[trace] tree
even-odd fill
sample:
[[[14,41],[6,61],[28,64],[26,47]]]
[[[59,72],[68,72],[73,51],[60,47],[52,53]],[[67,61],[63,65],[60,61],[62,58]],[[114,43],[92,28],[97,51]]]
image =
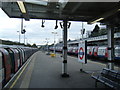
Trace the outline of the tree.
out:
[[[31,47],[31,46],[28,42],[26,46]]]
[[[101,29],[99,33],[101,34],[99,35],[106,35],[107,34],[107,30],[105,29]]]
[[[31,46],[37,48],[37,45],[35,43]]]
[[[93,32],[99,33],[100,28],[96,23],[95,29],[94,27]]]
[[[100,28],[96,23],[96,25],[92,32],[91,33],[90,37],[95,37],[100,35],[99,32]]]

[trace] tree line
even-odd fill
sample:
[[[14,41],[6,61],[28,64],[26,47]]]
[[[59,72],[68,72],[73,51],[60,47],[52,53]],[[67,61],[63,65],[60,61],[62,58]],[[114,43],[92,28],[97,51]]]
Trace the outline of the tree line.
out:
[[[105,35],[107,35],[107,29],[99,29],[101,28],[97,25],[96,25],[91,33],[92,34],[88,36],[91,37],[95,37]],[[120,27],[119,27],[115,29],[114,28],[114,33],[119,32],[120,32]]]
[[[4,40],[0,39],[0,44],[9,45],[19,45],[31,47],[35,47],[36,49],[37,45],[35,43],[32,45],[28,43],[27,44],[26,46],[24,43],[21,43],[17,42],[6,40]]]

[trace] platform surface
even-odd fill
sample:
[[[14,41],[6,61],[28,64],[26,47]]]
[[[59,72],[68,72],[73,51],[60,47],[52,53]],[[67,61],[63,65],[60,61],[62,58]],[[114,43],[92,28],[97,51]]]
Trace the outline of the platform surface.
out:
[[[88,60],[87,64],[84,64],[83,66],[83,70],[86,72],[80,72],[80,70],[82,66],[82,64],[77,61],[79,60],[75,57],[68,56],[68,65],[67,63],[68,74],[71,76],[68,78],[63,78],[61,77],[62,71],[62,56],[61,58],[59,54],[56,55],[56,57],[51,57],[50,55],[46,55],[46,54],[40,51],[38,51],[31,57],[31,61],[22,73],[18,80],[15,81],[13,87],[11,88],[95,88],[95,80],[91,78],[91,74],[94,72],[99,74],[102,69],[106,67],[106,64],[101,64],[101,63]],[[103,84],[99,83],[98,86],[98,88],[106,88]],[[116,67],[114,68],[117,70],[120,68]]]

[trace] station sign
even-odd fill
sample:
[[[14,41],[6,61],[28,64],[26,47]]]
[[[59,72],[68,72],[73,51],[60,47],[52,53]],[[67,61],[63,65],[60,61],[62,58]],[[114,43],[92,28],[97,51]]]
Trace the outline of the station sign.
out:
[[[85,64],[87,63],[87,42],[88,41],[84,40],[79,42],[78,55],[78,61]]]

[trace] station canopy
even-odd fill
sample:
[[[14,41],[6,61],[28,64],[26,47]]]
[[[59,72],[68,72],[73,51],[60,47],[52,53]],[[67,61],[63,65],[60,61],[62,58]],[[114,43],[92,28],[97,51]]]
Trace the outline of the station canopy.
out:
[[[84,0],[20,0],[16,2],[2,2],[2,4],[1,6],[4,12],[11,18],[25,18],[25,20],[36,19],[41,19],[58,20],[62,20],[66,19],[70,21],[84,21],[89,23],[90,24],[97,22],[105,23],[110,24],[120,25],[120,4],[119,0],[112,0],[115,2],[97,2],[98,0],[92,0],[96,2],[81,2],[84,1]],[[108,0],[103,0],[106,1],[110,1]],[[86,1],[88,0],[85,0]]]

